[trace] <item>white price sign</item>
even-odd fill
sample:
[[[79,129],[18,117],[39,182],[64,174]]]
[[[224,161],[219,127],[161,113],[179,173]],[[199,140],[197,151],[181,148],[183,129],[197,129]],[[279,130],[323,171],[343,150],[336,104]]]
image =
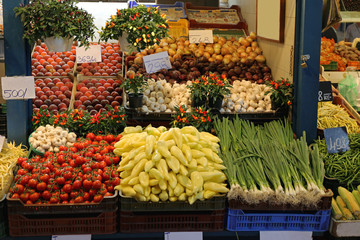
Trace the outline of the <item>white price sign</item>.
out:
[[[213,43],[213,31],[211,30],[189,30],[189,39],[190,43]]]
[[[172,67],[171,62],[170,64],[169,56],[167,51],[149,55],[143,57],[144,65],[145,63],[145,68],[147,73],[153,73],[157,72],[162,69],[171,69]]]
[[[2,90],[2,95],[5,100],[27,99],[31,99],[35,98],[35,88],[34,77],[32,76],[21,76],[17,77],[3,77],[1,78]]]
[[[77,63],[89,63],[100,62],[102,61],[101,54],[101,46],[99,45],[90,45],[88,49],[87,49],[84,47],[76,47],[76,57]]]
[[[52,239],[50,240],[91,240],[91,234],[88,234],[84,235],[52,235]]]
[[[203,232],[165,232],[164,235],[164,240],[182,240],[186,239],[195,240],[203,240]]]
[[[260,240],[290,240],[288,239],[295,240],[312,240],[312,232],[304,231],[306,232],[296,231],[260,231]]]

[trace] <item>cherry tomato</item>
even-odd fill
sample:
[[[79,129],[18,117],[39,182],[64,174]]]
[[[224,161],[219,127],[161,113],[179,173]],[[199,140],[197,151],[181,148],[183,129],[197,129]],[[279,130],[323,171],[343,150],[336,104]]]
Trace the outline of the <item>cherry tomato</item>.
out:
[[[29,197],[30,201],[34,203],[39,199],[40,195],[38,192],[36,192],[32,193]]]
[[[90,198],[90,194],[87,192],[85,192],[83,196],[84,201],[88,201]]]
[[[77,196],[74,200],[75,203],[82,203],[84,200],[85,199],[81,196]]]
[[[22,202],[26,203],[28,201],[30,194],[28,193],[22,193],[21,195],[20,193],[20,198]]]
[[[20,157],[17,159],[17,164],[21,166],[22,162],[26,161],[27,159],[28,158]]]
[[[24,192],[24,186],[20,184],[16,184],[13,189],[14,192],[18,194],[20,194]]]
[[[41,195],[43,199],[48,200],[51,198],[51,194],[48,190],[44,190],[46,191],[43,191]]]
[[[69,197],[68,193],[62,193],[61,195],[60,193],[60,198],[62,202],[67,201]]]
[[[96,139],[94,140],[99,142],[103,140],[103,137],[99,135],[98,135],[94,138]]]
[[[45,175],[41,175],[39,178],[40,181],[48,183],[47,182],[49,181],[50,177],[48,174],[43,174]]]
[[[80,180],[75,180],[72,185],[72,189],[79,190],[80,189],[82,184]]]
[[[45,190],[47,188],[47,184],[45,182],[41,182],[36,185],[36,189],[41,192]]]
[[[86,138],[92,141],[95,139],[95,134],[93,133],[88,133],[86,136]]]
[[[103,198],[103,196],[101,195],[96,195],[95,197],[94,195],[93,201],[96,202],[101,202]]]
[[[59,155],[57,158],[57,162],[61,165],[65,163],[65,157],[63,155]]]
[[[70,197],[73,199],[74,199],[79,196],[79,192],[77,191],[73,191],[70,193]]]
[[[112,135],[110,134],[105,136],[105,140],[109,143],[113,142],[115,139],[116,138]]]
[[[37,188],[36,187],[38,183],[38,181],[37,180],[32,178],[32,180],[31,178],[28,182],[29,187],[33,188]]]
[[[65,183],[65,178],[63,177],[57,177],[56,179],[56,183],[60,185],[64,185]]]
[[[20,197],[18,193],[14,193],[11,197],[11,199],[19,199]]]
[[[59,198],[55,197],[51,197],[50,199],[50,203],[54,204],[59,202]]]
[[[64,192],[69,193],[72,191],[72,186],[69,184],[65,184],[62,189]]]
[[[83,187],[86,189],[91,189],[92,185],[92,181],[90,180],[85,179],[84,181],[83,179]]]

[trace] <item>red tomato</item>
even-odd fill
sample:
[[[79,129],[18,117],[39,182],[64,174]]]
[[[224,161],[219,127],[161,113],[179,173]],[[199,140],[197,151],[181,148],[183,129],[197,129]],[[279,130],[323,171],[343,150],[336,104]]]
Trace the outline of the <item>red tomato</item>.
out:
[[[69,184],[65,184],[62,189],[64,192],[69,193],[72,191],[72,186]]]
[[[90,198],[90,194],[87,192],[85,192],[83,196],[84,201],[88,201]]]
[[[67,201],[69,197],[68,193],[62,193],[61,195],[60,193],[60,198],[62,202],[65,201]]]
[[[19,199],[20,197],[18,193],[14,193],[11,197],[11,199]]]
[[[29,193],[22,193],[20,196],[21,202],[22,200],[25,204],[28,200],[30,195]]]
[[[34,203],[39,199],[40,195],[39,193],[35,192],[36,193],[32,193],[29,197],[30,201]]]
[[[16,184],[13,189],[14,192],[18,194],[20,194],[24,192],[24,186],[20,184]]]
[[[57,177],[56,180],[57,184],[62,185],[66,184],[65,183],[65,178],[63,177]]]
[[[104,161],[101,161],[100,164],[99,168],[102,169],[104,169],[107,165],[108,164]]]
[[[51,198],[51,193],[49,191],[45,190],[46,191],[43,191],[41,196],[42,196],[43,199],[48,200]]]
[[[45,182],[41,182],[36,185],[36,189],[41,192],[45,190],[47,188],[47,184]]]
[[[74,201],[76,203],[82,203],[84,200],[85,199],[81,196],[79,196],[75,198]]]
[[[81,181],[77,180],[75,180],[72,185],[72,189],[79,190],[80,189],[82,184]]]
[[[20,157],[17,159],[17,164],[21,166],[23,164],[21,163],[27,160],[27,158],[21,157]]]
[[[93,133],[88,133],[86,136],[86,138],[92,141],[95,139],[95,134]]]
[[[100,180],[96,180],[92,183],[92,187],[95,189],[100,189],[101,187],[101,181]]]
[[[85,179],[84,181],[83,179],[83,187],[86,189],[91,189],[92,185],[92,181],[90,180]]]
[[[120,185],[120,178],[119,177],[115,177],[113,180],[112,184],[114,187],[118,185]]]
[[[103,140],[103,136],[98,135],[95,137],[95,141],[98,141],[99,142]]]
[[[104,197],[100,195],[96,195],[95,197],[94,195],[93,201],[96,202],[101,202],[103,198]]]
[[[60,146],[59,149],[59,151],[67,151],[67,147],[65,146]]]
[[[36,187],[38,183],[38,181],[32,178],[32,180],[31,178],[28,182],[28,186],[32,188],[36,188]]]
[[[59,199],[56,197],[51,197],[50,199],[50,203],[54,204],[59,202]]]
[[[118,141],[116,142],[120,141],[121,137],[122,139],[122,135],[120,134],[115,137],[115,141]]]
[[[113,142],[115,139],[116,138],[112,135],[110,134],[105,136],[105,140],[109,143]]]
[[[57,161],[61,166],[64,162],[65,164],[65,157],[63,155],[59,155],[57,158]]]
[[[70,193],[70,197],[73,199],[74,199],[79,196],[79,192],[77,191],[73,191]]]
[[[48,183],[47,182],[49,181],[50,177],[48,174],[45,174],[39,177],[39,179],[40,181]]]
[[[28,173],[28,171],[24,169],[20,168],[22,169],[20,169],[17,171],[17,175],[24,175]]]

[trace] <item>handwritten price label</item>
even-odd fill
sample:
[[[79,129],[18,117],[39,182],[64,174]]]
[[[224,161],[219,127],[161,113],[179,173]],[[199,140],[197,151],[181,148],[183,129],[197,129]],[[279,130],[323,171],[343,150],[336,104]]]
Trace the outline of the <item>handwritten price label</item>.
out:
[[[332,93],[332,89],[331,82],[329,81],[322,81],[320,82],[319,83],[318,100],[318,102],[328,101],[332,101],[333,99]]]
[[[324,129],[324,134],[328,151],[330,154],[334,153],[345,152],[349,150],[350,150],[349,141],[347,132],[346,127],[339,127],[337,128],[332,128]]]
[[[2,90],[2,94],[4,99],[6,100],[27,99],[31,99],[35,98],[35,88],[34,77],[32,76],[21,76],[19,77],[3,77],[1,78]]]
[[[99,45],[90,45],[88,49],[85,49],[85,47],[76,47],[76,57],[77,63],[88,63],[101,62],[101,46]]]
[[[189,30],[189,39],[190,43],[213,43],[213,31],[211,30]]]
[[[146,56],[143,57],[144,65],[145,63],[145,68],[147,73],[153,73],[157,72],[162,69],[170,69],[173,67],[172,66],[169,59],[168,52],[166,51]]]

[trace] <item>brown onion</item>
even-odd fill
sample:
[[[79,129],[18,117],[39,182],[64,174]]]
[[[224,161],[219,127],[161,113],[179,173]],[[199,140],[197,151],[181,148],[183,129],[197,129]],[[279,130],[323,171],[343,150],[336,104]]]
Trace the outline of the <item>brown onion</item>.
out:
[[[217,55],[215,59],[221,61],[222,61],[223,57],[222,55]]]
[[[254,52],[251,52],[249,55],[249,56],[254,58],[258,56],[258,54]]]
[[[211,57],[209,58],[208,59],[209,62],[214,62],[215,60],[215,59]]]
[[[209,52],[204,52],[203,56],[207,58],[208,60],[211,56],[211,54]]]
[[[209,53],[209,54],[213,54],[214,52],[214,48],[210,46],[206,46],[205,49],[205,51]]]
[[[255,32],[251,32],[249,36],[251,38],[252,38],[254,41],[257,37]]]
[[[169,56],[174,56],[176,53],[177,52],[173,49],[169,49],[168,52]]]
[[[258,55],[255,59],[256,61],[260,63],[264,63],[266,60],[264,56],[262,55]]]
[[[251,47],[255,48],[258,47],[258,43],[255,41],[254,40],[251,44]]]
[[[259,55],[263,52],[262,51],[259,47],[256,47],[254,51],[256,53]]]
[[[243,38],[240,43],[242,43],[240,44],[246,47],[248,47],[250,44],[250,42],[246,39]]]
[[[134,59],[134,63],[139,65],[143,64],[143,60],[142,56],[139,56]]]
[[[247,47],[246,49],[246,53],[248,53],[248,54],[252,52],[252,48],[251,47]]]

